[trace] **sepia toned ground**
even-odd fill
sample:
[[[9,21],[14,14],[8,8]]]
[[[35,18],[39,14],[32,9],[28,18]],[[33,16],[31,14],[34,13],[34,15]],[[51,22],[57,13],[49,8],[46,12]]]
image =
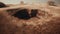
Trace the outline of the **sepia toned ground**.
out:
[[[60,7],[56,6],[45,6],[47,5],[42,6],[38,4],[36,5],[37,4],[33,4],[31,5],[18,5],[12,6],[5,8],[0,8],[0,34],[60,34]],[[16,8],[20,9],[21,7],[21,9],[25,8],[29,9],[29,13],[31,9],[38,9],[39,10],[37,16],[38,17],[34,17],[28,20],[25,20],[19,19],[13,16],[12,17],[10,12],[10,14],[5,10],[10,9],[16,9]]]

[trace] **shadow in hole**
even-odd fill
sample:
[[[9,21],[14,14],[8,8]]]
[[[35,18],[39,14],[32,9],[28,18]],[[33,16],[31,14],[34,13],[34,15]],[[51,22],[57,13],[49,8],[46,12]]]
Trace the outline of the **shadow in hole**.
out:
[[[25,20],[30,19],[30,16],[28,12],[28,9],[21,9],[23,10],[18,10],[15,14],[11,15],[14,16],[20,19],[27,19]]]

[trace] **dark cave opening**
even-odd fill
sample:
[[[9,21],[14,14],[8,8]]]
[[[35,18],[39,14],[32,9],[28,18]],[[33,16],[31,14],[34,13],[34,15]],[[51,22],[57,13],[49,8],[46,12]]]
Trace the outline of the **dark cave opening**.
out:
[[[30,16],[27,9],[21,9],[23,10],[19,10],[14,14],[12,15],[20,19],[30,19]]]
[[[27,20],[33,17],[36,17],[38,13],[38,10],[36,9],[31,9],[31,13],[29,15],[29,10],[27,9],[20,9],[22,10],[18,10],[15,14],[11,15],[20,19],[24,19]]]

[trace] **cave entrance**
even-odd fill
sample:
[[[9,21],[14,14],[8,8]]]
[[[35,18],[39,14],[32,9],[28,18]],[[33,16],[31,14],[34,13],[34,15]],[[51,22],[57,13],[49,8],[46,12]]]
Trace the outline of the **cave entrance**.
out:
[[[23,19],[27,20],[33,17],[36,17],[38,12],[38,10],[36,9],[32,9],[30,14],[29,15],[29,10],[27,9],[20,9],[22,10],[18,10],[15,14],[12,15],[15,17],[20,18],[18,19]]]

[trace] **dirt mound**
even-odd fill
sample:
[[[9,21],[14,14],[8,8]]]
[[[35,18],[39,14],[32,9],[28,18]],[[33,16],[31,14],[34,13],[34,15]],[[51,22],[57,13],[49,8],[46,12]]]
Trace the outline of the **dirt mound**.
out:
[[[0,34],[60,34],[60,17],[51,17],[54,16],[49,13],[45,11],[41,11],[41,10],[37,13],[39,13],[38,16],[40,19],[39,19],[35,17],[32,18],[28,20],[25,20],[19,19],[10,15],[5,11],[0,12]]]

